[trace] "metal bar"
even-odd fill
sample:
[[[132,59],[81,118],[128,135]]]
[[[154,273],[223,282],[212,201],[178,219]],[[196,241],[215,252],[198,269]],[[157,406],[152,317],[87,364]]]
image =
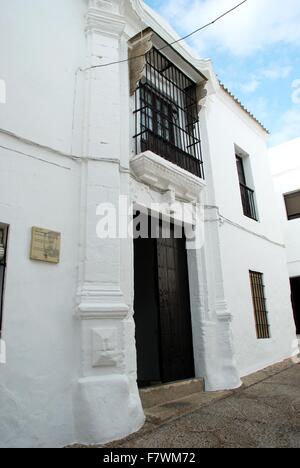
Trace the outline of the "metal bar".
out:
[[[153,48],[146,56],[145,78],[141,80],[136,95],[136,103],[134,113],[136,121],[136,130],[134,138],[137,140],[136,149],[140,146],[137,141],[141,140],[141,146],[143,150],[149,149],[172,162],[200,177],[204,176],[197,100],[196,95],[196,85],[180,70],[163,55]],[[138,129],[140,122],[140,132]]]
[[[244,184],[240,182],[240,187],[243,206],[245,216],[246,216],[257,221],[257,217],[256,206],[254,196],[255,191],[251,189]]]
[[[266,298],[264,292],[265,287],[263,281],[263,274],[261,273],[250,271],[251,288],[252,292],[254,311],[255,319],[257,334],[258,339],[270,339],[270,326],[268,320],[268,314],[266,304]]]

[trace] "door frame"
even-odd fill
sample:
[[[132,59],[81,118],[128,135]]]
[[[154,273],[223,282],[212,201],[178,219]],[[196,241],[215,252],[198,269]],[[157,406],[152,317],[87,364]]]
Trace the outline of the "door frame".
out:
[[[205,307],[204,300],[204,294],[206,282],[205,265],[205,254],[203,249],[199,250],[188,250],[186,247],[188,280],[189,286],[189,296],[191,320],[193,356],[194,360],[195,378],[203,378],[205,369],[205,354],[204,344],[202,336],[202,329],[203,311]],[[145,215],[156,219],[161,217],[162,213],[149,208],[148,207],[137,202],[133,202],[133,212],[139,211]],[[134,239],[132,235],[132,254],[133,288],[133,298],[134,296]],[[181,224],[180,221],[164,213],[163,215],[165,219],[169,220],[171,224]],[[201,262],[202,267],[196,270],[197,278],[196,282],[194,277],[195,271],[195,265],[197,265]],[[193,225],[186,225],[185,236],[187,234],[186,230],[190,229]],[[135,350],[137,355],[137,348],[135,342]],[[200,280],[201,288],[199,285],[199,278]]]

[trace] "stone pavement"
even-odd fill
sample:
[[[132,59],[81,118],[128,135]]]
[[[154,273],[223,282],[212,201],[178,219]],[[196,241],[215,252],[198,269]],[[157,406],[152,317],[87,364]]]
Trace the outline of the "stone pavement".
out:
[[[245,378],[243,387],[235,391],[211,393],[205,393],[179,400],[156,414],[148,415],[148,420],[142,430],[126,439],[109,444],[104,447],[113,448],[239,448],[300,448],[300,365],[288,360]]]

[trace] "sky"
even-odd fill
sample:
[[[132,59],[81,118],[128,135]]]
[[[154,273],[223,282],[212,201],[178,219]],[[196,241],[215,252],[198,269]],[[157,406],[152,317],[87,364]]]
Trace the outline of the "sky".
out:
[[[213,25],[189,39],[189,44],[199,57],[212,59],[217,76],[264,125],[271,133],[269,144],[273,146],[300,136],[300,0],[250,0],[237,10]],[[163,16],[182,37],[209,22],[239,3],[239,0],[145,0],[145,2]]]

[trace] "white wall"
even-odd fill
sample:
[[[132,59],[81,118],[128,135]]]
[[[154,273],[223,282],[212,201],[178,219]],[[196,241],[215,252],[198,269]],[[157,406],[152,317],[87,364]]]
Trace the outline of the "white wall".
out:
[[[70,154],[71,149],[75,83],[75,71],[84,62],[86,44],[84,34],[85,1],[59,0],[16,0],[12,2],[0,0],[0,78],[6,82],[6,104],[0,104],[0,221],[10,225],[4,307],[3,336],[7,346],[7,365],[1,365],[0,384],[0,447],[60,446],[75,441],[73,399],[77,384],[80,362],[80,328],[75,316],[75,297],[78,279],[79,213],[80,197],[80,164],[58,154],[56,150]],[[62,232],[61,262],[56,266],[29,260],[32,225]]]
[[[15,0],[11,2],[0,0],[0,78],[6,81],[7,103],[0,105],[0,222],[10,224],[7,277],[4,311],[4,338],[7,343],[7,365],[0,367],[0,445],[17,447],[58,446],[74,442],[106,442],[138,430],[145,421],[136,384],[136,355],[134,338],[132,241],[116,239],[107,242],[96,237],[96,208],[99,202],[117,201],[120,194],[134,196],[130,188],[130,101],[128,93],[128,69],[126,65],[78,73],[78,88],[75,76],[79,67],[98,63],[104,56],[108,61],[123,60],[128,56],[127,40],[145,26],[129,9],[132,4],[140,11],[140,1],[104,3],[93,0]],[[198,337],[194,335],[198,351],[204,349],[208,357],[198,368],[199,375],[207,374],[210,389],[238,386],[240,382],[236,370],[230,330],[230,318],[225,301],[233,317],[234,342],[241,374],[288,356],[293,333],[288,320],[289,309],[286,272],[279,224],[276,220],[271,183],[266,182],[265,146],[260,128],[221,91],[219,95],[209,97],[207,105],[208,131],[204,145],[204,158],[207,169],[207,203],[217,205],[222,215],[237,225],[225,224],[219,228],[219,218],[208,220],[209,243],[193,262],[197,277],[192,285],[194,318],[200,327]],[[265,270],[273,332],[272,341],[259,346],[254,338],[250,315],[251,309],[246,271],[250,267]],[[234,156],[234,142],[250,155],[261,223],[257,224],[243,216]],[[58,231],[62,234],[61,262],[57,266],[29,261],[30,229],[34,225]],[[282,335],[275,326],[285,319],[286,332]],[[149,24],[159,27],[148,11],[145,16]],[[241,320],[240,308],[249,319]],[[126,25],[122,13],[130,15]],[[143,187],[151,198],[153,192]],[[244,297],[237,293],[237,284]],[[165,36],[172,39],[169,29]],[[76,153],[81,159],[71,158]]]
[[[69,153],[71,148],[73,112],[75,85],[75,73],[78,68],[85,65],[86,51],[86,44],[84,32],[87,1],[83,0],[20,0],[9,1],[5,0],[0,0],[0,31],[1,36],[0,47],[0,78],[6,81],[6,105],[0,105],[0,128],[12,132],[41,144]]]
[[[216,194],[216,199],[222,215],[246,229],[261,235],[266,236],[279,243],[283,243],[281,228],[273,201],[274,191],[268,163],[266,143],[267,135],[221,88],[217,95],[213,95],[208,103],[208,121],[213,177],[212,183]],[[259,223],[244,216],[243,211],[235,155],[235,145],[243,150],[249,157],[248,165],[252,168],[247,168],[251,179],[249,185],[254,187]]]
[[[275,188],[277,197],[277,203],[284,232],[284,236],[287,250],[287,258],[290,277],[300,276],[300,219],[288,220],[284,199],[284,195],[296,191],[300,190],[300,137],[281,145],[274,147],[269,150],[269,159]]]
[[[4,306],[3,337],[7,346],[7,365],[1,365],[0,388],[0,447],[60,446],[74,440],[73,397],[79,363],[79,326],[74,314],[74,304],[77,280],[79,217],[78,211],[79,197],[79,169],[77,163],[19,142],[12,138],[1,135],[1,143],[13,150],[0,149],[0,221],[10,225]],[[57,266],[29,260],[32,225],[62,232],[61,261]]]
[[[291,307],[290,292],[286,262],[285,252],[283,248],[259,238],[253,236],[226,223],[221,228],[222,242],[222,251],[225,287],[229,307],[233,314],[233,333],[238,366],[241,377],[292,356],[297,350],[297,342],[295,338],[295,326]],[[271,338],[267,340],[258,340],[256,334],[255,320],[249,274],[249,270],[263,273],[264,279],[267,312]]]
[[[298,348],[295,339],[295,327],[292,313],[284,244],[280,221],[274,198],[274,191],[267,157],[266,134],[221,88],[216,95],[210,97],[206,105],[208,117],[208,128],[212,174],[208,174],[208,191],[207,195],[208,205],[212,202],[212,189],[215,193],[215,202],[219,209],[221,225],[220,231],[222,264],[226,300],[230,311],[233,315],[232,327],[238,368],[241,376],[248,374],[273,363],[284,359],[294,354]],[[257,340],[249,276],[249,269],[264,273],[271,335],[271,340]],[[248,163],[252,169],[248,173],[249,185],[255,189],[256,203],[260,222],[244,217],[235,157],[235,144],[249,156]]]
[[[103,241],[96,237],[96,208],[100,202],[118,200],[119,194],[128,192],[128,173],[120,174],[120,162],[123,158],[123,169],[129,165],[129,124],[126,130],[125,119],[129,113],[128,68],[108,68],[91,73],[77,70],[87,67],[104,56],[109,61],[127,57],[127,36],[121,37],[124,27],[123,17],[118,18],[119,3],[115,1],[110,5],[92,0],[30,0],[26,2],[20,0],[1,4],[0,47],[1,59],[0,78],[6,81],[7,103],[0,106],[0,221],[11,225],[4,313],[4,338],[7,344],[8,361],[1,371],[0,446],[60,446],[75,442],[103,442],[122,437],[139,428],[145,422],[137,390],[132,297],[131,258],[130,244],[119,240]],[[59,231],[62,235],[62,257],[58,266],[29,261],[30,230],[33,225]],[[109,340],[109,357],[106,348],[103,340]],[[125,107],[125,112],[121,113],[121,102]],[[121,131],[121,115],[124,126]]]

